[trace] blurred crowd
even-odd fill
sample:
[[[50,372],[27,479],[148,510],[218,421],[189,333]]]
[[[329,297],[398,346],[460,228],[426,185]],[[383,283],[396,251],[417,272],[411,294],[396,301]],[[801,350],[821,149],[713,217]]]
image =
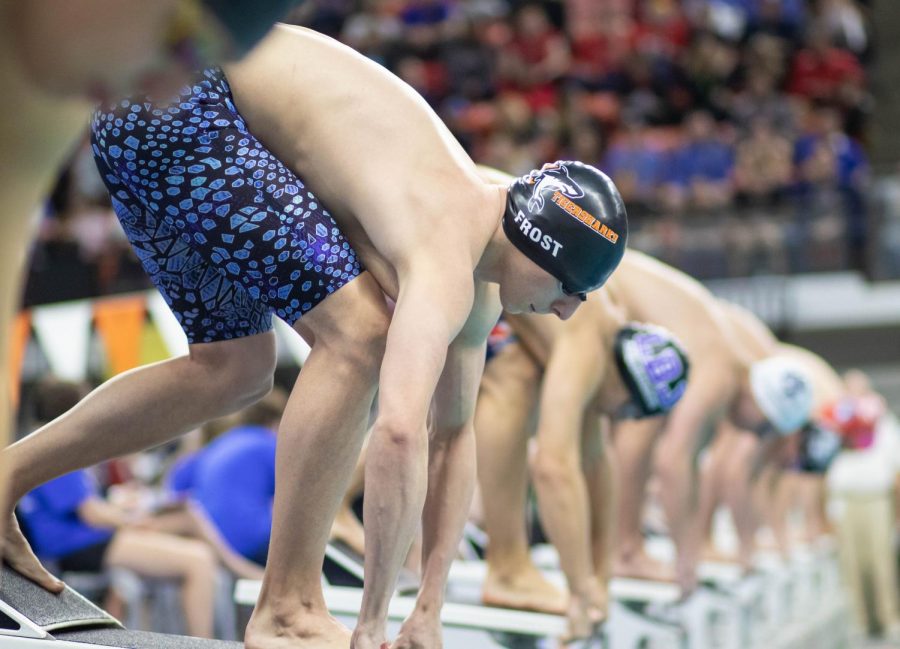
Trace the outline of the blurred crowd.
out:
[[[866,71],[875,54],[867,0],[308,0],[290,19],[335,37],[397,73],[433,107],[476,161],[519,175],[550,159],[575,158],[597,165],[614,179],[627,202],[634,233],[631,244],[701,277],[856,268],[866,270],[867,248],[872,237],[867,191],[870,184],[866,147],[867,124],[873,106]],[[50,205],[34,260],[28,301],[48,301],[48,271],[77,257],[89,264],[66,275],[67,291],[96,294],[123,290],[143,281],[117,230],[86,146],[77,155]]]

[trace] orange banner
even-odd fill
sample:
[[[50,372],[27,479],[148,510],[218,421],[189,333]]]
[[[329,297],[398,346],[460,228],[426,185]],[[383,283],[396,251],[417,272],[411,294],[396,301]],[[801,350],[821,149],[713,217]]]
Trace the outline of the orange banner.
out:
[[[142,338],[146,315],[146,298],[142,295],[99,300],[94,303],[94,314],[96,329],[104,345],[111,374],[115,375],[140,365]]]
[[[30,312],[26,311],[18,314],[13,323],[10,342],[9,371],[12,404],[15,409],[18,404],[21,380],[21,374],[25,351],[30,335]]]

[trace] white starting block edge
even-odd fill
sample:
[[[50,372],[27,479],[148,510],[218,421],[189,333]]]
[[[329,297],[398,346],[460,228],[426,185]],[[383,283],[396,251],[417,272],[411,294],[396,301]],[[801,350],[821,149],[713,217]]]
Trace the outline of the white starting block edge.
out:
[[[504,632],[539,637],[560,637],[567,632],[566,618],[560,616],[465,604],[445,603],[441,612],[442,624],[448,627],[461,629]],[[328,610],[333,614],[358,616],[362,600],[362,589],[358,588],[329,586],[323,589]],[[234,600],[238,605],[255,606],[262,582],[254,580],[238,580],[235,587]],[[399,621],[406,619],[415,607],[415,597],[394,596],[391,600],[388,613],[389,620]]]
[[[814,647],[818,649],[824,645],[820,642],[816,642],[823,631],[827,633],[830,628],[839,629],[837,635],[833,637],[834,642],[833,646],[845,647],[845,638],[840,638],[840,633],[845,633],[849,625],[847,618],[846,608],[842,600],[838,599],[822,609],[816,615],[802,623],[798,622],[783,627],[772,637],[768,639],[767,645],[768,649],[796,649],[800,647]]]
[[[660,604],[675,604],[679,602],[680,592],[677,584],[662,582],[655,582],[633,579],[613,578],[610,583],[610,596],[614,599],[624,601],[633,601]],[[482,584],[486,578],[487,570],[486,563],[479,561],[454,561],[451,566],[448,580],[448,584],[452,588],[453,583]],[[558,587],[565,588],[566,582],[563,573],[557,570],[545,570],[541,571],[549,581]]]
[[[115,649],[108,646],[97,645],[90,643],[65,641],[52,638],[40,638],[9,636],[4,635],[0,640],[0,645],[5,649]]]

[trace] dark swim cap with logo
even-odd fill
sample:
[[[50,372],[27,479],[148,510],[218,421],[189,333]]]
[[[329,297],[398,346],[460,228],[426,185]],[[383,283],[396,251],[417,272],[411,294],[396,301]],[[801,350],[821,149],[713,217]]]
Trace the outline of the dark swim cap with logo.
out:
[[[558,161],[515,180],[509,187],[503,226],[505,234],[514,245],[533,262],[560,281],[565,292],[581,296],[602,286],[621,261],[626,247],[628,231],[626,211],[621,196],[611,179],[594,167],[576,161]]]
[[[684,394],[687,384],[690,363],[684,349],[671,333],[660,327],[637,323],[632,323],[622,328],[617,334],[614,346],[614,353],[620,373],[632,397],[632,404],[637,408],[626,416],[640,418],[662,415],[670,411]]]
[[[823,423],[812,421],[806,424],[800,431],[800,444],[797,461],[798,468],[803,472],[815,474],[824,474],[842,450],[842,439],[839,433]]]
[[[276,22],[281,19],[295,6],[303,0],[202,0],[202,4],[215,16],[231,37],[237,49],[237,54],[242,55],[248,51],[263,38]]]

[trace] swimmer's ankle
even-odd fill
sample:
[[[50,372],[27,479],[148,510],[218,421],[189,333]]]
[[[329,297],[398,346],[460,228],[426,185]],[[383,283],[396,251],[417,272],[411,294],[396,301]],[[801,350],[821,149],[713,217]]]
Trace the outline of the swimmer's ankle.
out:
[[[504,580],[513,578],[524,573],[530,573],[537,570],[533,562],[529,553],[526,551],[496,552],[493,556],[489,552],[486,558],[488,577],[495,579],[500,579]]]

